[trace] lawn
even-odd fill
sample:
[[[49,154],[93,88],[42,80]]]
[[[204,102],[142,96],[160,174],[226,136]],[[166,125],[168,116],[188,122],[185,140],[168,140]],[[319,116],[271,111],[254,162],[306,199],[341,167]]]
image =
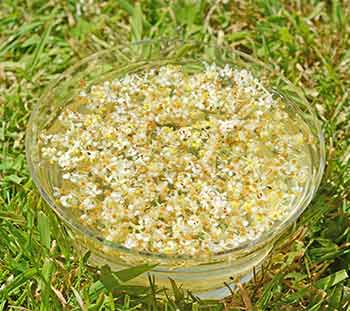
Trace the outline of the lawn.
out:
[[[95,0],[1,0],[0,5],[0,249],[0,310],[231,310],[350,310],[350,94],[350,3],[346,1],[295,0],[291,1],[264,0],[254,1],[178,1],[146,0],[142,1],[120,0],[99,1]],[[64,229],[55,215],[41,199],[29,176],[25,160],[24,147],[25,130],[29,115],[46,86],[69,66],[88,55],[115,45],[145,38],[170,38],[193,39],[232,47],[250,54],[272,65],[295,84],[301,86],[322,123],[327,145],[327,167],[321,186],[314,200],[286,239],[278,243],[272,255],[259,274],[249,283],[242,286],[224,301],[200,301],[176,285],[166,298],[151,279],[149,288],[128,288],[103,274],[87,264],[89,253],[82,257],[75,253]]]

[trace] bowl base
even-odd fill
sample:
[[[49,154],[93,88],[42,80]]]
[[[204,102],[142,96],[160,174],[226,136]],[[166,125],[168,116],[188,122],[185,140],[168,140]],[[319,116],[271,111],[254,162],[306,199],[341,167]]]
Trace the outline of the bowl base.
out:
[[[167,288],[171,290],[171,284],[169,279],[174,280],[178,286],[190,292],[201,299],[212,299],[219,300],[231,295],[231,291],[237,290],[237,282],[242,284],[250,281],[256,272],[260,270],[261,266],[271,251],[272,244],[256,252],[253,260],[245,263],[238,269],[234,263],[219,267],[213,268],[207,267],[207,271],[192,272],[191,268],[185,268],[170,270],[155,267],[152,271],[142,274],[128,282],[129,285],[149,286],[149,275],[154,276],[157,288]],[[89,260],[89,264],[97,266],[109,265],[112,271],[117,271],[133,267],[112,262],[99,253],[92,252]]]

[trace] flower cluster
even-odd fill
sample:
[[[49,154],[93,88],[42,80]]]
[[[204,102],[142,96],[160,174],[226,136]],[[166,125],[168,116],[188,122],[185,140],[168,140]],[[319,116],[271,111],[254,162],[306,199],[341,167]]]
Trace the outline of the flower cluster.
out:
[[[288,114],[281,99],[273,97],[249,71],[205,64],[202,72],[190,73],[183,66],[173,65],[162,66],[127,75],[122,78],[96,85],[80,93],[59,116],[53,125],[41,135],[41,151],[43,159],[59,169],[61,178],[54,191],[59,205],[78,211],[81,221],[99,231],[106,239],[140,251],[182,255],[211,254],[228,250],[248,241],[256,239],[288,215],[293,208],[294,203],[302,194],[310,174],[307,148],[308,136],[300,127],[301,120]]]

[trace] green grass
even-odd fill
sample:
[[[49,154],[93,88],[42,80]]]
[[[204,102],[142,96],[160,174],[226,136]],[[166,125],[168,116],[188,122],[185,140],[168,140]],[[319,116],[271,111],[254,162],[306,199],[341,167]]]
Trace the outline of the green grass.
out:
[[[295,0],[291,1],[264,0],[254,1],[175,1],[169,3],[161,0],[127,1],[81,1],[87,4],[72,0],[1,0],[0,5],[0,242],[0,310],[227,310],[350,310],[350,176],[350,6],[348,1]],[[323,125],[327,146],[327,168],[321,187],[315,199],[296,225],[295,232],[284,242],[279,243],[269,261],[255,279],[222,302],[199,301],[174,284],[173,293],[166,298],[160,294],[161,289],[151,280],[149,288],[129,288],[106,270],[101,275],[87,264],[88,254],[82,257],[75,254],[63,228],[55,215],[41,200],[29,176],[24,157],[24,131],[30,112],[46,85],[70,65],[93,52],[141,38],[166,38],[190,38],[235,47],[276,66],[294,83],[303,87],[311,105],[315,107]]]

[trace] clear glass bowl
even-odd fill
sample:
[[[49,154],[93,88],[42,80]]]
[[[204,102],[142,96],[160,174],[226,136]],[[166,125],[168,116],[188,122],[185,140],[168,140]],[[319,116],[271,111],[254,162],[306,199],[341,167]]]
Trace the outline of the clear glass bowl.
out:
[[[26,154],[31,175],[43,198],[65,223],[69,228],[77,249],[81,251],[91,250],[91,261],[98,265],[109,264],[113,271],[144,263],[157,264],[151,273],[155,275],[158,285],[169,286],[169,277],[203,298],[221,298],[230,293],[224,283],[233,284],[239,279],[241,283],[250,279],[253,269],[257,270],[272,248],[275,241],[297,218],[309,204],[319,186],[325,163],[325,150],[324,141],[319,122],[300,89],[294,86],[273,68],[250,56],[234,49],[195,42],[169,41],[145,41],[132,44],[119,46],[95,54],[81,61],[66,71],[47,88],[33,112],[28,124],[26,139]],[[249,70],[275,96],[282,97],[291,116],[298,116],[302,121],[300,126],[311,133],[314,141],[307,146],[311,160],[311,177],[305,188],[288,217],[275,225],[273,231],[264,233],[259,239],[242,244],[236,248],[209,256],[169,256],[161,254],[139,252],[135,249],[129,249],[105,239],[95,232],[81,224],[72,211],[58,204],[53,195],[53,185],[58,184],[57,168],[44,165],[40,153],[38,139],[41,131],[49,126],[62,110],[82,89],[98,83],[120,77],[128,73],[140,71],[146,68],[168,64],[180,64],[194,72],[202,69],[203,62],[214,63],[221,66],[228,64],[236,68]],[[148,285],[147,275],[142,275],[132,281],[140,285]]]

